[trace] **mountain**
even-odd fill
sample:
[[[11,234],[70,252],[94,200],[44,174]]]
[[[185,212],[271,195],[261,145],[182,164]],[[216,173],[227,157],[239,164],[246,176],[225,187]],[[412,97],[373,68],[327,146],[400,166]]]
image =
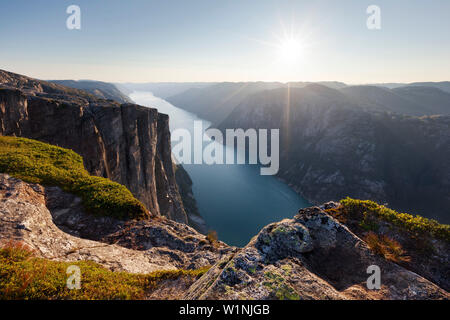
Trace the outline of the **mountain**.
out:
[[[435,88],[439,89],[445,92],[450,93],[450,82],[448,81],[443,81],[441,82],[424,82],[402,83],[387,83],[369,84],[370,86],[374,86],[385,87],[391,89],[402,88],[400,87],[415,86],[424,87]]]
[[[428,87],[435,88],[439,89],[448,93],[450,93],[450,81],[443,81],[441,82],[416,82],[408,84],[407,86],[411,86]]]
[[[435,87],[419,86],[412,85],[414,86],[407,86],[394,89],[393,88],[393,92],[403,97],[411,102],[415,104],[419,104],[423,106],[422,111],[428,115],[437,114],[443,114],[450,115],[450,91],[447,92]]]
[[[371,86],[349,86],[339,90],[345,94],[361,107],[368,110],[391,112],[408,115],[417,116],[440,114],[450,114],[450,95],[442,90],[430,87],[409,86],[396,88],[391,90],[386,88]]]
[[[113,84],[99,81],[83,80],[76,81],[72,80],[50,80],[49,82],[56,84],[65,86],[86,91],[94,95],[99,98],[103,99],[107,99],[114,100],[120,103],[131,103],[132,101],[129,97],[120,90],[119,90],[117,86]]]
[[[174,165],[172,161],[168,115],[160,114],[156,109],[130,104],[120,104],[114,101],[101,99],[83,90],[75,89],[52,83],[38,80],[0,70],[0,134],[24,137],[34,139],[74,150],[85,159],[84,166],[91,174],[107,178],[124,185],[154,214],[166,216],[176,221],[187,223],[188,219],[176,184]]]
[[[252,94],[266,90],[286,87],[299,88],[304,87],[311,84],[311,82],[293,82],[285,84],[278,82],[223,82],[203,88],[192,88],[176,95],[166,98],[166,100],[178,107],[193,113],[204,119],[211,121],[215,125],[219,124],[223,120],[246,98]],[[346,86],[344,83],[330,81],[328,82],[320,82],[325,86],[332,88],[342,88]]]
[[[280,129],[280,170],[278,175],[309,201],[316,204],[331,200],[338,200],[348,196],[361,199],[369,199],[382,203],[387,203],[397,210],[417,213],[446,222],[450,220],[450,164],[447,160],[450,156],[450,116],[432,116],[416,117],[364,109],[359,105],[359,101],[345,94],[354,88],[336,90],[315,84],[303,88],[277,89],[260,92],[246,98],[218,127],[222,130],[235,128]],[[380,92],[390,98],[394,96],[387,89],[370,87],[370,92]]]
[[[148,91],[152,92],[156,96],[165,99],[171,96],[181,93],[190,89],[198,89],[208,87],[216,83],[210,82],[156,82],[154,83],[125,83],[115,84],[120,88],[122,88],[128,92],[128,94],[134,91]]]
[[[214,123],[218,123],[227,117],[240,102],[249,95],[260,91],[282,87],[284,85],[280,83],[251,82],[245,83],[226,82],[217,84],[204,88],[193,88],[179,94],[167,98],[166,100],[178,107],[186,110]]]
[[[346,84],[342,82],[334,81],[320,81],[318,82],[288,82],[286,85],[290,87],[294,87],[301,88],[314,83],[318,84],[334,89],[341,89],[347,87],[347,84]]]

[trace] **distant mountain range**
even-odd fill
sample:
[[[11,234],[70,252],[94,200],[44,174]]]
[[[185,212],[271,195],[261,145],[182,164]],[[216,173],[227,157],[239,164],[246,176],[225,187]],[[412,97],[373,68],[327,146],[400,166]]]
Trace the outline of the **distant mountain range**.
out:
[[[319,82],[316,83],[332,89],[337,89],[349,99],[355,107],[370,110],[391,112],[417,116],[439,114],[450,114],[450,82],[434,83],[417,83],[409,85],[397,85],[395,89],[391,89],[378,85],[371,85],[349,86],[340,82]],[[176,106],[194,113],[216,125],[223,121],[241,103],[248,97],[263,91],[281,88],[301,88],[313,83],[310,82],[292,82],[287,84],[276,82],[224,82],[201,88],[192,88],[165,99]]]
[[[184,92],[187,90],[195,88],[196,89],[207,87],[216,84],[211,82],[156,82],[154,83],[151,82],[147,83],[117,83],[116,86],[121,89],[123,93],[129,94],[135,91],[151,91],[154,95],[164,99],[171,96]]]
[[[387,83],[369,84],[371,85],[385,87],[391,89],[408,86],[419,86],[432,87],[437,88],[450,93],[450,81],[444,81],[440,82],[424,82],[404,83]]]

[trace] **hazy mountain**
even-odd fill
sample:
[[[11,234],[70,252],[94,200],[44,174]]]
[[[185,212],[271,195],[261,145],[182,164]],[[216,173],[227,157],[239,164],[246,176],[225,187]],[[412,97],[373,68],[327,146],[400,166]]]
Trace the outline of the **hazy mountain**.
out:
[[[176,106],[198,115],[203,118],[211,121],[216,124],[226,118],[241,101],[249,95],[256,92],[271,89],[278,88],[284,86],[282,83],[272,82],[274,83],[262,82],[224,82],[204,88],[193,88],[174,96],[165,99]]]
[[[155,83],[122,83],[118,84],[120,88],[122,88],[128,91],[127,95],[128,94],[134,91],[151,91],[154,95],[164,99],[171,96],[176,95],[190,89],[197,88],[202,88],[210,86],[216,83],[208,82],[185,82],[187,83],[179,82],[181,83],[173,82],[157,82]]]
[[[370,110],[385,111],[417,116],[440,114],[450,114],[450,94],[436,88],[413,86],[401,87],[391,90],[386,88],[373,86],[351,86],[339,90],[349,97],[362,108]]]
[[[424,82],[404,83],[386,83],[370,84],[368,85],[375,86],[385,87],[391,89],[392,89],[409,86],[414,86],[429,87],[441,89],[443,91],[450,93],[450,81],[443,81],[441,82]]]
[[[332,81],[322,81],[318,82],[289,82],[288,85],[292,87],[304,87],[310,84],[314,84],[315,83],[323,85],[333,89],[339,89],[347,87],[347,84],[343,83],[344,82]]]
[[[436,87],[418,86],[407,86],[394,89],[393,88],[393,92],[403,97],[412,103],[419,104],[423,106],[424,113],[429,114],[450,114],[450,91],[448,92],[442,90]]]
[[[233,110],[238,105],[246,98],[254,93],[277,88],[289,87],[294,88],[304,87],[311,84],[311,82],[291,82],[286,84],[279,82],[223,82],[204,88],[193,88],[176,95],[167,98],[167,100],[176,106],[196,114],[203,118],[208,120],[215,124],[217,124],[224,120]],[[347,86],[343,83],[329,81],[331,82],[321,82],[323,85],[334,88],[341,88]]]
[[[280,128],[280,169],[279,176],[285,180],[306,198],[314,203],[332,199],[337,200],[349,196],[364,199],[371,199],[382,203],[387,202],[395,208],[436,218],[446,222],[450,221],[450,145],[450,116],[414,117],[362,109],[353,99],[340,91],[316,84],[301,88],[291,88],[288,95],[286,87],[257,93],[246,98],[218,128]],[[381,89],[387,97],[392,97],[387,90]]]
[[[429,87],[437,88],[446,92],[450,93],[450,81],[443,81],[441,82],[417,82],[409,84],[408,85],[408,86],[412,86]]]
[[[132,101],[127,95],[122,92],[113,84],[99,81],[85,80],[81,80],[77,81],[73,80],[50,80],[49,82],[65,86],[86,91],[100,98],[105,99],[109,99],[114,100],[121,103],[127,103]]]

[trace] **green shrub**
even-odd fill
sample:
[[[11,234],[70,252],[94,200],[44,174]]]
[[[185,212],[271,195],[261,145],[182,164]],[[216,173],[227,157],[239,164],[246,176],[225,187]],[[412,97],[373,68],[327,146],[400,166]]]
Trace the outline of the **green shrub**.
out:
[[[33,253],[20,244],[14,244],[0,249],[0,299],[37,299],[41,300],[48,299],[79,299],[83,300],[100,299],[143,299],[146,293],[157,288],[162,281],[184,277],[196,278],[204,274],[209,268],[203,268],[195,270],[158,271],[147,274],[133,274],[125,272],[113,272],[91,261],[65,262],[54,261],[33,257]],[[69,290],[66,285],[67,276],[66,270],[71,265],[79,266],[81,273],[81,288]]]
[[[414,216],[406,213],[400,213],[369,200],[358,200],[347,197],[347,198],[340,201],[345,217],[361,221],[361,225],[367,227],[368,230],[375,230],[372,228],[377,228],[376,221],[383,220],[389,222],[398,227],[417,236],[425,236],[429,235],[443,240],[450,241],[450,225],[441,224],[434,220],[425,218],[418,215]]]
[[[148,212],[142,203],[137,200],[126,187],[101,177],[92,176],[84,169],[82,157],[71,150],[66,149],[29,139],[23,138],[0,136],[0,172],[5,173],[30,183],[36,183],[48,186],[57,186],[67,192],[80,196],[87,211],[93,214],[106,215],[121,219],[148,218]]]

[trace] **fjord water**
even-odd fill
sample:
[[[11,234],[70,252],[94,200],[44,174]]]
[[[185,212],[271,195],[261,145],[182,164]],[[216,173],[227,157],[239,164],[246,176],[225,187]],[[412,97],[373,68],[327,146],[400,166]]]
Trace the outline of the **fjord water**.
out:
[[[193,192],[196,199],[200,213],[211,230],[217,231],[219,239],[231,245],[243,246],[267,224],[278,221],[284,218],[292,218],[300,208],[309,206],[308,202],[297,194],[285,184],[272,176],[260,176],[260,168],[256,165],[235,165],[224,164],[220,165],[194,164],[182,164],[190,176],[193,182]],[[203,120],[203,130],[207,129],[210,123],[197,117],[193,114],[176,107],[164,100],[154,96],[149,92],[134,92],[130,96],[135,102],[141,105],[156,108],[161,113],[169,114],[170,131],[180,128],[188,129],[193,136],[194,121]]]

